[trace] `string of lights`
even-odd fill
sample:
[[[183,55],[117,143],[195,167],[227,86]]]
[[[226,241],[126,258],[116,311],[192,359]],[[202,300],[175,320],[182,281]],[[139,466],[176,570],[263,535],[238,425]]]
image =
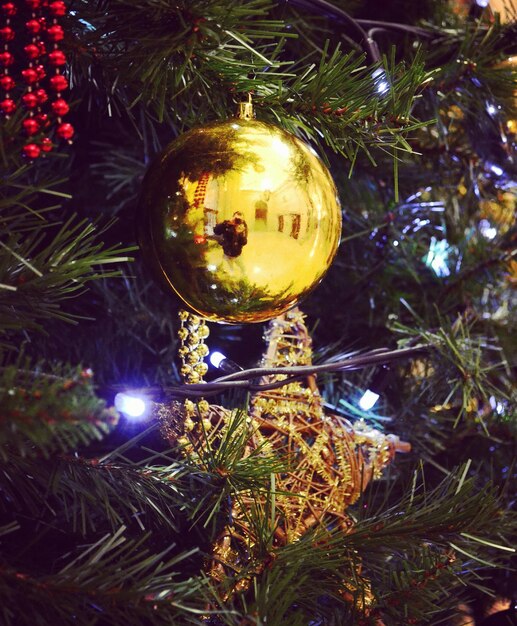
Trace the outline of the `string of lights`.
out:
[[[173,397],[186,398],[207,398],[232,390],[240,390],[252,393],[277,389],[294,381],[314,374],[354,370],[375,365],[384,365],[393,361],[410,357],[429,350],[431,346],[421,345],[395,350],[378,349],[336,360],[329,361],[316,365],[285,367],[259,367],[246,370],[242,369],[207,382],[166,387],[149,387],[136,389],[123,394],[124,396],[153,398]],[[259,379],[272,376],[284,376],[279,380],[263,382]],[[219,357],[217,361],[223,362],[229,359]]]

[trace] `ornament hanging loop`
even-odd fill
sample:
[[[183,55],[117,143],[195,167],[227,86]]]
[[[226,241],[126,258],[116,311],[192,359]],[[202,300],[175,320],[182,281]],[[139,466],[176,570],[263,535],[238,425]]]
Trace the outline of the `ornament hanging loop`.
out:
[[[248,102],[240,102],[239,105],[238,118],[241,119],[250,120],[254,119],[254,112],[251,94],[248,94]]]

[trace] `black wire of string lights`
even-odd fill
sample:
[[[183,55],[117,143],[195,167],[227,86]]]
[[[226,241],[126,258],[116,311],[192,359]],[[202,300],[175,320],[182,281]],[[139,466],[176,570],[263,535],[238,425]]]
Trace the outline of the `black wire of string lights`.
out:
[[[358,36],[359,43],[366,53],[369,62],[375,64],[380,63],[381,57],[377,44],[373,39],[365,30],[360,22],[343,9],[334,5],[326,0],[288,0],[290,4],[307,11],[312,11],[317,10],[319,14],[342,21],[352,27]]]
[[[354,30],[358,40],[357,43],[364,49],[368,60],[373,64],[378,64],[381,60],[381,54],[374,38],[377,33],[393,31],[398,31],[413,35],[418,38],[432,38],[436,36],[434,32],[425,28],[406,24],[359,18],[355,18],[342,8],[337,6],[326,0],[286,0],[287,3],[309,12],[317,11],[321,15],[343,22],[350,26]]]
[[[374,365],[391,363],[392,361],[411,357],[430,350],[430,346],[422,345],[394,350],[378,349],[336,360],[328,361],[318,365],[254,368],[235,372],[218,378],[210,382],[160,388],[149,388],[142,390],[149,394],[159,393],[172,397],[210,397],[226,391],[238,389],[253,393],[275,389],[283,386],[312,374],[355,370]],[[266,377],[281,375],[286,377],[279,380],[271,381],[259,381]]]

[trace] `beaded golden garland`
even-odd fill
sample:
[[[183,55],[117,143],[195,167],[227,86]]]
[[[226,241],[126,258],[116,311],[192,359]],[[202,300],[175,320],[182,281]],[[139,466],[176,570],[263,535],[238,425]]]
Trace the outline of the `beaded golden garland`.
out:
[[[179,316],[181,326],[177,334],[180,341],[180,346],[178,353],[181,360],[181,364],[180,373],[187,384],[195,384],[201,382],[208,369],[204,359],[208,354],[209,350],[204,341],[209,335],[209,329],[204,319],[197,315],[181,309]]]

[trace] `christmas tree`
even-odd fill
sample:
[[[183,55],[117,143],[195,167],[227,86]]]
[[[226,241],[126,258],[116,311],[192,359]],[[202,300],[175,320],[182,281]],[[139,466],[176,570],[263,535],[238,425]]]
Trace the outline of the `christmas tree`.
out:
[[[15,0],[1,2],[0,102],[1,118],[0,305],[2,418],[0,422],[0,622],[9,626],[195,624],[246,626],[490,624],[487,616],[515,624],[515,433],[515,254],[516,32],[514,7],[485,1],[247,0]]]

